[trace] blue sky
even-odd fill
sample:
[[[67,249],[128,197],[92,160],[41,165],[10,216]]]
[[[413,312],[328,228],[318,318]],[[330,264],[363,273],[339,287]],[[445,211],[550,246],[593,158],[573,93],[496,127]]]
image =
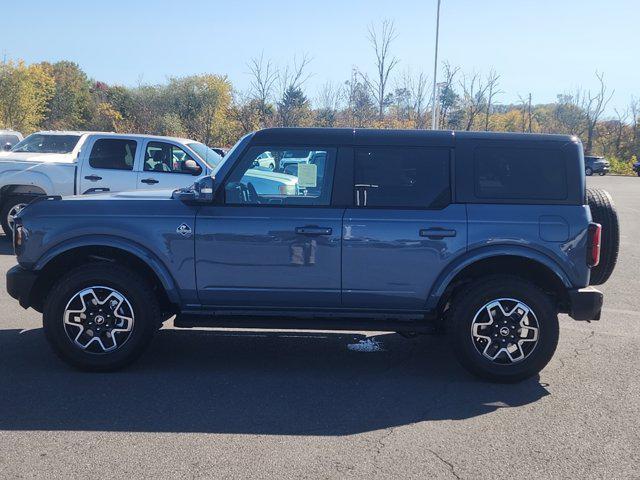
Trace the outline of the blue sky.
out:
[[[0,52],[9,58],[22,58],[29,62],[65,59],[75,61],[93,78],[116,84],[161,83],[168,77],[208,72],[226,74],[241,89],[248,87],[247,61],[261,53],[281,66],[306,52],[312,59],[307,87],[311,98],[324,81],[342,82],[349,77],[352,65],[371,72],[374,57],[366,38],[367,26],[387,18],[394,20],[399,35],[392,49],[400,61],[397,72],[423,70],[430,75],[432,71],[436,0],[341,0],[306,1],[270,0],[217,1],[110,0],[101,2],[28,0],[3,6],[3,22],[0,28]],[[532,92],[534,102],[553,101],[557,93],[572,92],[576,87],[595,88],[595,70],[604,72],[608,85],[616,91],[609,110],[625,108],[631,96],[640,97],[640,0],[477,0],[442,0],[440,58],[467,71],[488,72],[492,66],[501,76],[502,104]]]

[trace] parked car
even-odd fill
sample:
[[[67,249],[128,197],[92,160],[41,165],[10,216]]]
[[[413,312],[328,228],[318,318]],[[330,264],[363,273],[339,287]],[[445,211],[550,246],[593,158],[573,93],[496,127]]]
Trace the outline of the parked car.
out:
[[[6,235],[11,233],[15,215],[37,196],[87,194],[142,189],[173,189],[192,185],[194,178],[211,174],[223,158],[204,144],[189,139],[143,135],[88,132],[39,132],[30,135],[0,157],[0,222]],[[272,190],[282,187],[295,189],[295,178],[282,176],[269,178],[260,173],[261,182],[273,182]]]
[[[640,175],[640,161],[636,161],[633,165],[633,169],[639,177]]]
[[[280,159],[279,166],[279,170],[283,172],[291,165],[296,165],[300,163],[308,163],[314,152],[310,150],[297,149],[286,152],[286,156]]]
[[[23,139],[22,133],[16,131],[10,130],[0,130],[0,147],[2,151],[9,151],[12,147]]]
[[[242,138],[212,175],[201,178],[191,187],[178,190],[42,198],[22,210],[15,219],[14,246],[19,264],[7,273],[6,290],[24,306],[42,312],[45,336],[60,358],[79,368],[103,372],[127,366],[142,353],[163,321],[173,317],[177,328],[210,327],[395,331],[404,335],[446,330],[458,360],[470,371],[487,379],[506,382],[522,380],[539,372],[553,356],[559,338],[559,311],[579,320],[599,320],[604,295],[592,286],[606,282],[615,267],[619,241],[618,220],[611,198],[604,190],[586,189],[582,144],[571,136],[467,132],[322,129],[266,129]],[[272,190],[254,181],[254,161],[266,151],[285,159],[291,146],[325,156],[313,164],[298,163],[297,189]]]
[[[256,158],[254,162],[254,166],[258,167],[262,167],[272,171],[276,169],[276,161],[271,152],[266,151],[261,154]]]
[[[588,177],[596,173],[602,176],[606,175],[610,170],[610,162],[603,157],[599,156],[584,156],[585,166],[585,172]]]

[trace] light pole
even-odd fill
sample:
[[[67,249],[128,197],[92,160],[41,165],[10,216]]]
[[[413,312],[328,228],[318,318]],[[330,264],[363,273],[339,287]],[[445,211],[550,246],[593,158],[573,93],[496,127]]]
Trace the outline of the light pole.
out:
[[[433,80],[432,103],[432,130],[435,130],[437,126],[436,111],[436,105],[437,73],[438,51],[439,24],[440,8],[441,0],[437,0],[436,32],[435,46],[434,67]]]

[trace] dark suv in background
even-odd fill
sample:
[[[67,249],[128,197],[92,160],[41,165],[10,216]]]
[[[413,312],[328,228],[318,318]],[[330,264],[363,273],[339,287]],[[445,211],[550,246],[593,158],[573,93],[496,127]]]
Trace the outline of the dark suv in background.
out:
[[[617,215],[607,192],[586,188],[582,144],[571,136],[467,132],[330,129],[267,129],[248,135],[238,142],[212,173],[189,188],[177,191],[133,192],[62,198],[38,198],[15,218],[14,246],[19,264],[7,273],[7,291],[24,306],[43,312],[44,332],[58,356],[82,369],[102,371],[125,367],[141,354],[162,322],[174,317],[175,328],[208,327],[394,331],[404,335],[446,331],[459,361],[474,374],[496,381],[517,381],[535,374],[547,364],[556,349],[559,333],[558,313],[566,313],[577,320],[598,320],[604,295],[591,286],[606,282],[615,267],[619,239]],[[266,151],[274,158],[296,158],[296,188],[272,190],[252,179]]]
[[[585,172],[587,176],[591,176],[594,174],[598,174],[602,176],[606,175],[610,170],[610,162],[603,157],[599,156],[584,156],[585,168]]]

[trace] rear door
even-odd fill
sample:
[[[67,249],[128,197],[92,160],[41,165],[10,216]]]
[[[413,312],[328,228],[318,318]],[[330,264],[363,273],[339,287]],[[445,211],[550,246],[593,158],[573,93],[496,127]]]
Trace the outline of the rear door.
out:
[[[466,206],[451,204],[450,167],[450,149],[434,147],[376,147],[357,147],[355,151],[354,194],[354,207],[347,210],[344,218],[343,241],[343,303],[344,307],[359,308],[401,310],[424,310],[430,289],[439,275],[452,258],[466,250]]]
[[[82,149],[88,153],[83,156],[80,173],[80,194],[86,194],[109,191],[113,192],[131,190],[135,190],[137,177],[134,168],[136,157],[141,154],[140,141],[136,138],[118,137],[93,137],[88,140],[88,145]]]
[[[206,169],[200,160],[193,156],[179,144],[166,141],[146,140],[144,146],[141,165],[137,174],[137,189],[173,189],[185,187],[192,185],[198,177],[205,173]],[[194,160],[201,169],[197,175],[184,167],[187,160]]]

